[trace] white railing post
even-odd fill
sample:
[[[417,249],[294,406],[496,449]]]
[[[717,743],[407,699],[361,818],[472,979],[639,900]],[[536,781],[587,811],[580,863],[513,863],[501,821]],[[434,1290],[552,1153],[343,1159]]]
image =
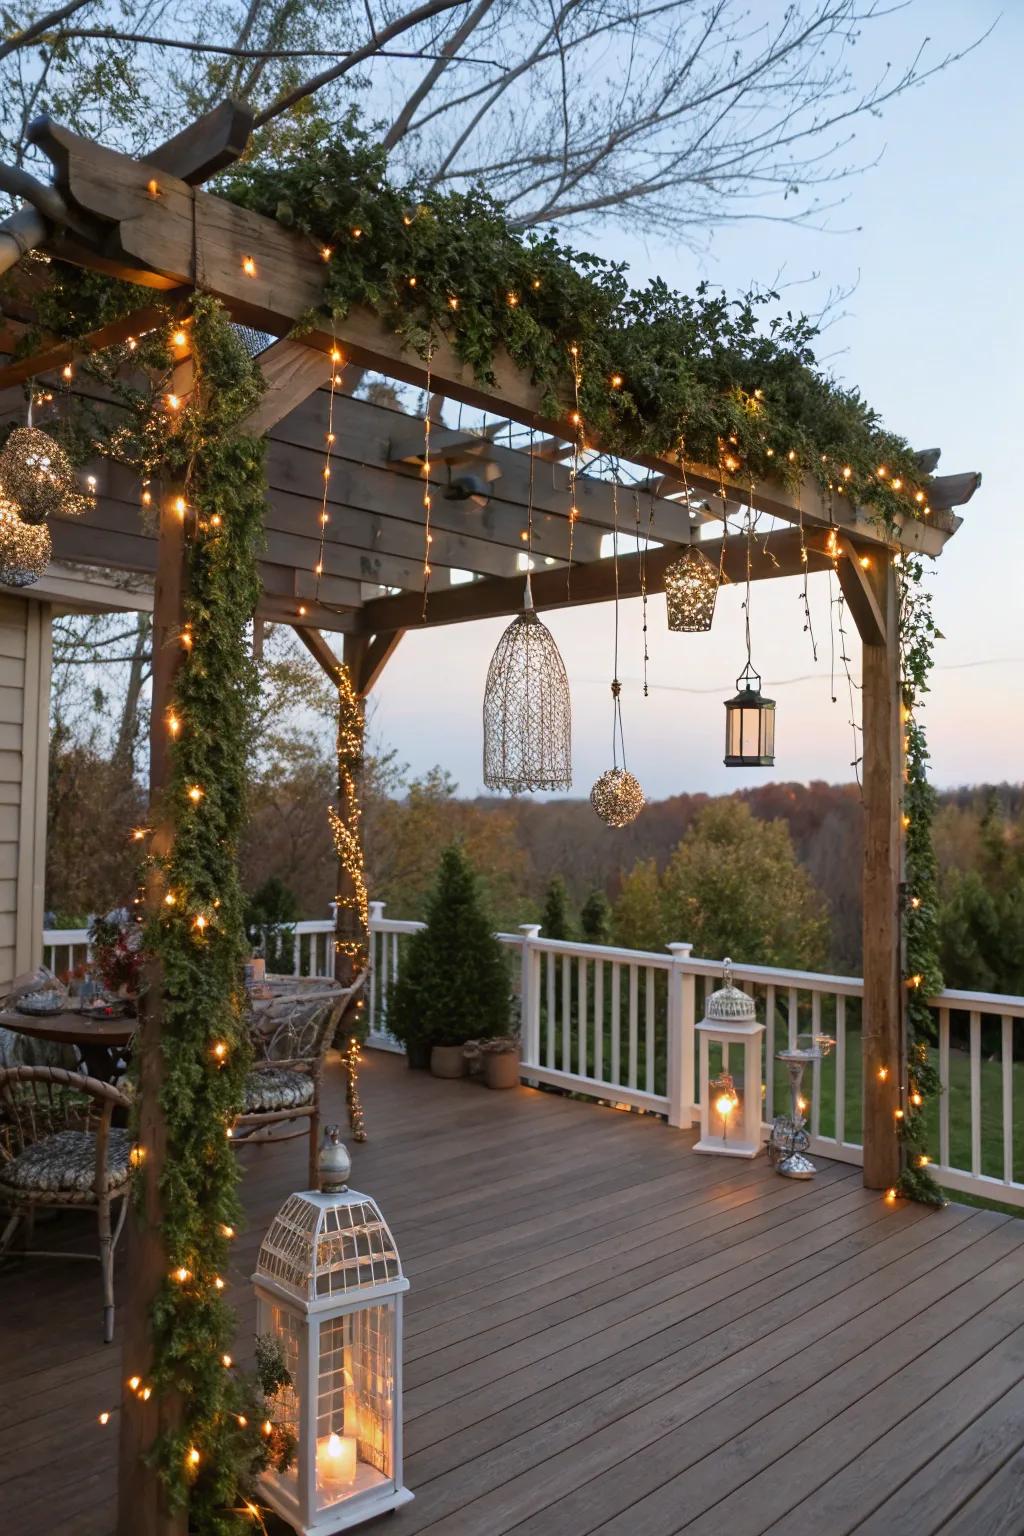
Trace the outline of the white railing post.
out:
[[[368,1032],[374,1032],[377,1028],[377,981],[376,974],[377,928],[382,920],[385,902],[376,900],[368,903],[368,967],[369,971]],[[336,904],[332,903],[332,913],[336,914]]]
[[[674,1127],[687,1128],[691,1127],[694,1094],[695,1046],[695,976],[685,968],[693,947],[690,943],[672,943],[667,946],[672,957],[672,965],[669,975],[669,989],[666,1051],[667,1065],[667,1095],[669,1100],[668,1123]]]
[[[537,939],[542,931],[539,924],[523,924],[518,926],[522,937],[520,997],[520,1033],[521,1061],[523,1065],[539,1066],[539,1050],[540,958],[531,941]]]

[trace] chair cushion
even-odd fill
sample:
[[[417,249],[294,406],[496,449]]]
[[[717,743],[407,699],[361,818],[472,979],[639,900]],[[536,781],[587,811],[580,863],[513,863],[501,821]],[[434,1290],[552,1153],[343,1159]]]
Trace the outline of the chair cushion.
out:
[[[304,1106],[312,1103],[314,1096],[314,1084],[312,1078],[304,1073],[282,1068],[269,1068],[248,1073],[246,1081],[243,1113],[248,1114],[275,1111]]]
[[[63,1130],[51,1134],[30,1145],[14,1159],[0,1168],[0,1183],[24,1193],[90,1193],[94,1187],[96,1168],[96,1141],[93,1132]],[[109,1133],[107,1159],[109,1186],[112,1190],[124,1185],[129,1178],[130,1134],[126,1129],[112,1128]]]

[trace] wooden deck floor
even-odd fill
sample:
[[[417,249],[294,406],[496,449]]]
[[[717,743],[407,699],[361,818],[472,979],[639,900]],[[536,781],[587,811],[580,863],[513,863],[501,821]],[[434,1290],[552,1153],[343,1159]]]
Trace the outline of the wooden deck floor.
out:
[[[693,1155],[692,1139],[655,1121],[524,1089],[501,1094],[408,1072],[399,1060],[371,1052],[362,1089],[371,1141],[354,1149],[354,1185],[374,1193],[392,1223],[411,1284],[406,1342],[406,1479],[417,1499],[381,1527],[390,1536],[587,1536],[780,1536],[783,1531],[862,1536],[1021,1536],[1024,1527],[1024,1221],[954,1205],[936,1214],[911,1206],[891,1208],[861,1188],[858,1169],[828,1164],[811,1184],[783,1182],[766,1167]],[[99,1428],[97,1414],[119,1402],[120,1348],[101,1345],[98,1269],[36,1260],[0,1270],[0,1512],[11,1536],[111,1536],[117,1428]],[[232,1277],[244,1340],[253,1330],[248,1280],[260,1234],[285,1193],[302,1184],[303,1144],[246,1153],[249,1224]]]

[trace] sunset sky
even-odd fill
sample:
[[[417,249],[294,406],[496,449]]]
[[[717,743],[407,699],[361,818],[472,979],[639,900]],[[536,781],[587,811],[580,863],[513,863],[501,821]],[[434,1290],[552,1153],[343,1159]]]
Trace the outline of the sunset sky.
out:
[[[1019,450],[1024,334],[1020,290],[1022,224],[1019,167],[1024,117],[1018,74],[1024,51],[1024,8],[990,0],[928,0],[867,28],[858,50],[862,74],[907,60],[927,30],[933,55],[963,46],[999,16],[994,34],[966,60],[896,102],[879,122],[859,122],[850,158],[882,161],[847,185],[848,201],[829,215],[829,233],[755,221],[718,231],[699,253],[617,229],[583,239],[603,255],[629,259],[637,283],[656,273],[683,290],[706,278],[734,293],[782,274],[788,305],[814,311],[828,288],[856,286],[841,317],[820,341],[819,354],[844,382],[857,385],[890,425],[921,448],[942,446],[941,471],[982,470],[985,481],[964,513],[964,524],[934,568],[935,615],[943,634],[926,718],[937,785],[1021,779],[1024,753],[1022,588],[1024,532],[1013,453]],[[621,675],[628,761],[651,798],[683,791],[725,791],[772,779],[847,781],[854,753],[849,690],[841,663],[836,662],[833,705],[828,582],[820,575],[810,585],[818,659],[813,658],[795,580],[758,583],[751,604],[755,662],[778,705],[776,768],[733,771],[723,767],[724,700],[745,660],[740,589],[722,591],[711,635],[669,635],[661,597],[650,600],[650,697],[642,698],[639,602],[623,604]],[[505,620],[406,635],[373,695],[371,732],[419,773],[440,761],[468,794],[482,788],[480,706],[488,662]],[[564,657],[574,695],[574,794],[584,795],[610,761],[612,610],[608,604],[546,615]],[[859,644],[851,623],[852,674],[859,678]]]

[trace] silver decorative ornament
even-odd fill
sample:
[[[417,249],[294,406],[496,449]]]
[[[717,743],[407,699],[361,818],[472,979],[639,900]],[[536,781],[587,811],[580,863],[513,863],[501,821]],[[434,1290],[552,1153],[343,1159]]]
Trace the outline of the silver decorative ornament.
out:
[[[8,497],[15,502],[25,523],[38,525],[51,515],[82,516],[88,508],[91,500],[79,487],[72,466],[62,446],[40,428],[25,426],[13,430],[0,453],[0,480]]]
[[[677,632],[706,632],[711,630],[720,578],[719,571],[697,547],[690,546],[665,569],[664,580],[668,628]]]
[[[16,588],[26,587],[36,582],[45,571],[52,554],[52,544],[48,530],[42,525],[33,525],[23,521],[14,503],[0,490],[0,584]]]
[[[571,703],[566,670],[553,636],[534,612],[528,579],[525,608],[503,633],[489,665],[483,704],[483,774],[486,787],[519,793],[543,790],[564,790],[571,787]]]
[[[645,805],[645,797],[639,782],[633,774],[622,768],[613,767],[600,775],[590,792],[590,801],[593,809],[600,819],[612,828],[622,828],[633,822]]]

